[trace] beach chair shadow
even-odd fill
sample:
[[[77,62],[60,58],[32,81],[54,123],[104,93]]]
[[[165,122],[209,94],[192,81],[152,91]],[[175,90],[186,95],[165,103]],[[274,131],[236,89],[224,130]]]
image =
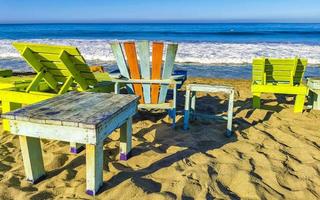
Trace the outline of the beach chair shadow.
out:
[[[234,106],[235,110],[234,109],[233,128],[234,132],[243,133],[243,131],[251,127],[262,123],[269,120],[272,116],[274,113],[278,113],[284,109],[286,109],[284,107],[279,104],[281,103],[285,103],[286,100],[281,97],[281,100],[278,105],[274,105],[270,106],[267,105],[263,105],[260,109],[252,108],[252,98],[248,98],[244,100],[239,100],[239,99],[234,102]],[[251,120],[254,114],[254,113],[259,111],[260,110],[264,110],[266,111],[264,116],[260,119]],[[241,117],[237,115],[244,110],[247,111],[244,117]],[[279,100],[273,100],[269,99],[262,102],[266,103],[273,102]]]

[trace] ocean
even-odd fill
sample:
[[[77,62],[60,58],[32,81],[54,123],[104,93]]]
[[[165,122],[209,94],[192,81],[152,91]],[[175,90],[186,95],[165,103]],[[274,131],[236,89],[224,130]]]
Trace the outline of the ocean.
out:
[[[73,45],[78,47],[89,64],[99,64],[105,66],[107,70],[114,70],[116,66],[109,44],[111,40],[157,40],[175,42],[179,42],[179,47],[176,62],[176,68],[187,70],[189,76],[224,78],[239,78],[250,79],[251,65],[252,59],[256,57],[299,57],[308,58],[309,66],[307,69],[306,76],[320,76],[320,55],[320,24],[290,24],[268,23],[259,24],[255,23],[243,23],[239,24],[12,24],[0,25],[0,68],[8,68],[17,71],[29,71],[31,70],[21,58],[17,51],[12,47],[11,43],[15,41],[24,41],[42,43],[68,45]]]

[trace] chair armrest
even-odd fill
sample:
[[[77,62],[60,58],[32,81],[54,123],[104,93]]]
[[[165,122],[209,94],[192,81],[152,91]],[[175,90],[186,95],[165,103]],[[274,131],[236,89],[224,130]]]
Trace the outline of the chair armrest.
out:
[[[185,75],[172,75],[170,78],[170,79],[175,80],[181,80],[185,79]]]

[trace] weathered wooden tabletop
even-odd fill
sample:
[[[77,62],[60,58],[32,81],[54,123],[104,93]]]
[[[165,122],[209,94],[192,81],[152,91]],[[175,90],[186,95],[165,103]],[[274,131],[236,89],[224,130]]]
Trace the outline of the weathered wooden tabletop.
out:
[[[132,105],[137,103],[139,97],[133,95],[129,95],[108,93],[77,92],[76,92],[70,92],[63,95],[29,106],[10,112],[2,114],[2,118],[14,120],[33,122],[41,124],[56,125],[76,127],[95,128],[99,127],[99,124],[107,122],[119,113],[127,108],[132,107]]]

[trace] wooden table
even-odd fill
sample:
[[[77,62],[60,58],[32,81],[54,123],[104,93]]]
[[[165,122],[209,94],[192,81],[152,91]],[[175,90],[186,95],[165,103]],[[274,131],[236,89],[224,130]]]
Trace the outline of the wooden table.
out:
[[[120,127],[120,159],[125,161],[128,157],[131,149],[132,121],[132,116],[136,113],[138,97],[133,95],[114,94],[110,93],[70,92],[69,93],[1,115],[4,118],[9,119],[12,133],[19,136],[26,176],[28,180],[34,183],[45,175],[40,139],[50,139],[75,143],[86,144],[86,160],[87,194],[94,196],[103,183],[102,170],[103,172],[103,142],[106,137],[113,132],[116,128]]]
[[[227,120],[227,127],[226,136],[230,137],[232,134],[232,128],[233,110],[234,92],[234,88],[229,86],[217,85],[194,84],[193,84],[190,84],[186,86],[185,104],[184,119],[184,128],[185,130],[189,129],[189,124],[190,114],[192,119],[200,118],[209,119],[220,119]],[[198,113],[196,113],[196,92],[215,93],[220,92],[225,93],[229,95],[228,110],[227,116],[215,115],[210,115]],[[191,98],[191,102],[190,104],[190,100]]]

